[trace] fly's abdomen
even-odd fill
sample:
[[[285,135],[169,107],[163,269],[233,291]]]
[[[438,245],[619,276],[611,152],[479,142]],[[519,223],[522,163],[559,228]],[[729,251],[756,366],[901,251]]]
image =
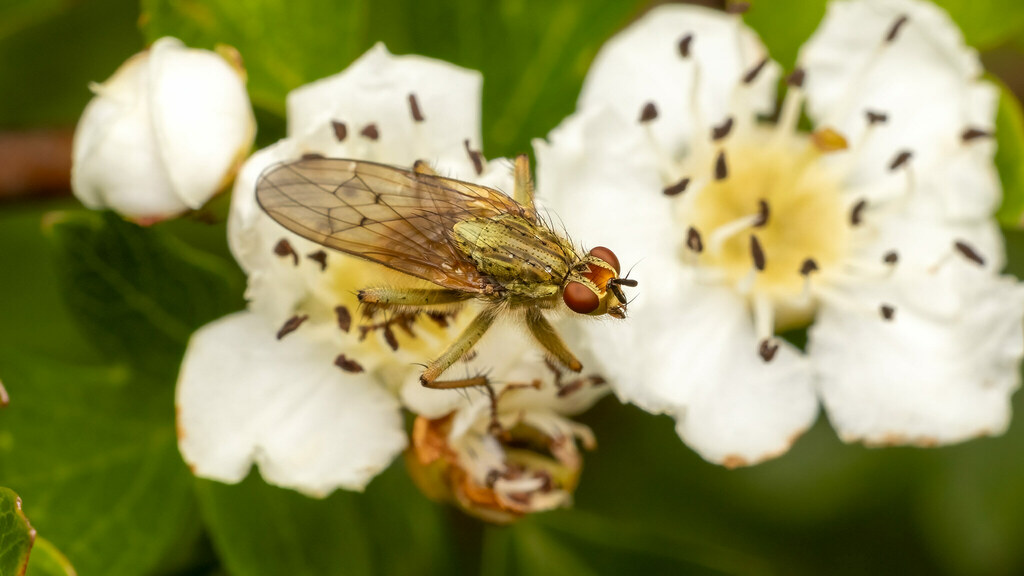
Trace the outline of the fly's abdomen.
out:
[[[522,296],[542,298],[557,293],[575,257],[567,243],[545,228],[536,225],[521,217],[508,213],[493,218],[464,220],[454,226],[455,242],[477,266],[480,272],[493,278],[511,293]]]

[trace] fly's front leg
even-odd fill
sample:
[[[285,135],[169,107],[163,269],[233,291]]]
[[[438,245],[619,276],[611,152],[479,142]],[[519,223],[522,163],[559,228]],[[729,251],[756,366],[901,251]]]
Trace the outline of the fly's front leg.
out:
[[[357,294],[359,302],[365,306],[367,315],[372,316],[378,309],[398,309],[448,305],[460,303],[473,298],[474,293],[448,289],[408,289],[381,287],[361,290]]]
[[[527,155],[521,154],[515,158],[514,177],[514,188],[513,199],[521,205],[531,210],[535,210],[534,203],[534,189],[530,171],[529,159]]]
[[[457,380],[437,381],[442,373],[470,351],[491,326],[496,316],[496,312],[491,310],[485,310],[475,318],[441,356],[431,362],[420,377],[421,384],[426,387],[436,389],[450,389],[485,385],[489,382],[485,376],[478,376]]]
[[[531,333],[540,344],[559,362],[574,372],[581,372],[582,364],[569,349],[551,324],[543,315],[539,308],[529,308],[525,314],[526,324]]]

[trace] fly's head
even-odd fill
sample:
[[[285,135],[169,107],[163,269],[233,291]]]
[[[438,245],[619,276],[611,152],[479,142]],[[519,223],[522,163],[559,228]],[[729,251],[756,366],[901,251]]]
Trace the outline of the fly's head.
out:
[[[607,314],[616,318],[625,318],[626,313],[627,299],[623,291],[622,286],[633,287],[637,286],[636,280],[619,277],[620,267],[618,259],[610,249],[603,247],[595,247],[572,268],[563,289],[563,300],[568,308],[577,313],[596,316]]]

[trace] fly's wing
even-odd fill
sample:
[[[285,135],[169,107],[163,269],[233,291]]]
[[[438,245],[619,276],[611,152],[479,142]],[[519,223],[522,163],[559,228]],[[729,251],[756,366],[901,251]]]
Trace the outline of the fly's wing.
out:
[[[488,188],[437,176],[425,175],[380,164],[352,160],[309,157],[293,162],[271,166],[260,176],[256,189],[258,203],[273,219],[289,230],[314,242],[456,290],[481,292],[494,283],[457,247],[452,238],[454,223],[470,218],[491,217],[504,213],[518,214],[533,220],[537,216],[502,193]]]

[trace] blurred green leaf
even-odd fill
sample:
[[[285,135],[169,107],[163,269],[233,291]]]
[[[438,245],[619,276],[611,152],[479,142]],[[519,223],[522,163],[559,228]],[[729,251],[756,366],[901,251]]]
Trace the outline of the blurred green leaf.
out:
[[[989,49],[1018,36],[1024,31],[1024,4],[1018,0],[988,0],[981,2],[974,0],[934,0],[934,2],[947,11],[961,29],[968,44],[980,49]]]
[[[744,16],[744,21],[758,33],[772,58],[789,70],[794,68],[800,48],[818,26],[825,13],[827,2],[823,0],[752,0],[750,9]]]
[[[76,576],[76,572],[66,557],[48,540],[44,538],[37,538],[34,544],[30,558],[26,576]]]
[[[27,565],[35,534],[23,512],[20,499],[15,492],[8,488],[0,488],[0,574],[12,576],[22,574]]]
[[[1024,112],[1019,101],[1005,86],[1000,85],[1001,92],[996,122],[997,151],[995,160],[1003,187],[1003,202],[997,214],[998,221],[1005,226],[1020,227],[1024,221]]]
[[[112,213],[74,212],[50,217],[50,235],[57,249],[57,264],[66,301],[88,339],[109,357],[120,362],[128,362],[141,371],[158,375],[168,384],[173,381],[182,354],[192,331],[205,323],[242,307],[243,280],[237,270],[224,261],[194,249],[156,229],[145,229],[122,220]]]
[[[363,495],[339,490],[324,500],[311,499],[292,491],[267,485],[254,470],[246,480],[236,486],[203,480],[198,481],[198,493],[204,519],[225,567],[234,576],[351,574],[375,574],[393,576],[410,575],[452,575],[454,559],[450,553],[452,538],[445,525],[441,507],[425,500],[412,485],[401,465],[396,465],[374,480]]]
[[[19,0],[12,4],[7,0],[0,11],[0,84],[6,88],[0,102],[0,126],[15,127],[74,124],[90,97],[88,82],[105,80],[128,57],[142,48],[142,42],[136,26],[138,18],[138,4],[136,0],[91,0],[87,1]]]
[[[211,47],[220,42],[238,47],[249,71],[249,88],[254,104],[283,115],[286,92],[301,85],[340,71],[376,42],[383,40],[394,53],[420,53],[484,72],[484,147],[489,156],[513,155],[530,149],[530,139],[543,136],[574,110],[576,97],[589,64],[601,44],[638,14],[648,0],[568,0],[560,3],[541,0],[503,0],[495,2],[469,2],[458,0],[425,3],[408,0],[345,1],[319,0],[297,3],[286,0],[263,0],[257,3],[240,3],[229,0],[143,0],[143,29],[150,41],[164,35],[175,35],[196,46]]]

